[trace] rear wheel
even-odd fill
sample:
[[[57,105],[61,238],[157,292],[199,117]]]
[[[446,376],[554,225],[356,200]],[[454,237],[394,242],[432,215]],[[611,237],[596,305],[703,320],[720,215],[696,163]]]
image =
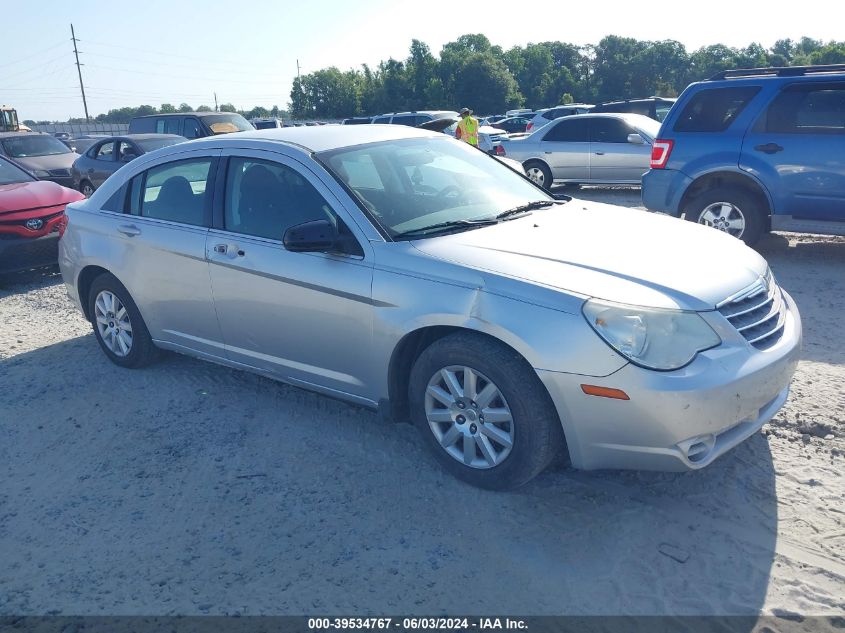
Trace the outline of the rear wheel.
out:
[[[553,178],[550,169],[546,164],[539,161],[529,161],[524,164],[525,172],[529,179],[539,186],[547,190],[551,188],[553,182]]]
[[[476,486],[491,489],[510,489],[524,484],[546,468],[562,448],[562,433],[557,413],[546,391],[533,369],[513,350],[494,340],[475,334],[461,332],[440,339],[423,351],[413,367],[409,387],[409,400],[413,419],[438,461],[455,476]]]
[[[737,187],[718,187],[702,193],[688,203],[684,209],[686,219],[720,230],[740,239],[749,245],[755,244],[759,239],[766,225],[767,209],[763,208],[758,199],[747,191]]]
[[[114,363],[122,367],[135,368],[145,366],[154,360],[158,351],[152,342],[149,332],[137,307],[127,290],[113,275],[106,273],[96,278],[92,284],[89,294],[89,313],[97,340],[107,357]]]

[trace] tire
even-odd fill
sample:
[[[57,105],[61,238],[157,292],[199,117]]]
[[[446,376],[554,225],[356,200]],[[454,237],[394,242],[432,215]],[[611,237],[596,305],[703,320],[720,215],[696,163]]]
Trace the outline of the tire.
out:
[[[530,365],[512,349],[486,336],[468,332],[460,332],[439,339],[421,353],[412,368],[409,384],[409,401],[412,420],[441,465],[458,478],[481,488],[500,490],[517,488],[538,475],[560,454],[565,444],[557,412],[545,388]],[[452,398],[451,406],[431,395],[435,384],[439,381],[440,397],[453,395],[446,387],[443,371],[450,372],[465,398]],[[475,377],[476,393],[467,388],[467,368]]]
[[[768,210],[749,192],[739,187],[725,186],[705,191],[687,203],[683,209],[687,220],[713,227],[733,235],[750,246],[755,244],[760,238],[768,223]]]
[[[536,184],[546,190],[550,190],[553,183],[553,179],[551,171],[547,165],[540,161],[527,161],[523,166],[528,177],[531,180]]]
[[[87,180],[82,180],[80,184],[79,191],[87,198],[91,196],[95,190],[94,185]]]
[[[105,354],[114,364],[126,368],[139,368],[149,364],[158,356],[158,350],[153,343],[145,323],[137,307],[128,291],[112,274],[104,273],[96,278],[91,285],[88,301],[89,313],[97,340]],[[108,297],[113,297],[117,301],[110,301]]]

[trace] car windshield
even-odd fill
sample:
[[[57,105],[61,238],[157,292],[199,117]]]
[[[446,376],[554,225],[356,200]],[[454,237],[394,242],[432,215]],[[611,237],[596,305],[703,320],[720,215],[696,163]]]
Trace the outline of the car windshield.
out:
[[[233,113],[231,114],[216,114],[203,117],[203,120],[209,127],[215,135],[243,131],[253,130],[255,129],[245,118],[238,114]]]
[[[2,142],[6,154],[14,158],[22,158],[43,156],[70,153],[71,151],[64,143],[52,136],[39,134],[26,134],[9,138],[3,139]]]
[[[503,212],[538,201],[554,203],[554,198],[492,157],[466,144],[443,137],[429,137],[380,142],[325,152],[316,156],[338,179],[356,194],[360,202],[391,237],[446,223],[457,223],[465,228],[473,226],[467,222],[493,220]]]
[[[141,140],[136,142],[145,152],[149,152],[178,143],[186,141],[185,137],[173,137],[175,138],[151,139]]]
[[[23,182],[33,182],[35,179],[23,170],[18,167],[7,160],[0,158],[0,185],[5,185]]]

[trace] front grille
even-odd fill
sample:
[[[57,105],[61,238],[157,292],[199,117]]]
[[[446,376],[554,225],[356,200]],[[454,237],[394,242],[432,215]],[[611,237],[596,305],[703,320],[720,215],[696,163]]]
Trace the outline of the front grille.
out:
[[[765,277],[737,296],[728,300],[716,307],[719,311],[751,345],[760,350],[768,349],[777,343],[783,334],[786,308],[782,293],[771,273],[769,271]]]
[[[22,219],[10,221],[0,219],[0,227],[7,226],[15,226],[26,227],[26,223],[30,218]],[[53,213],[48,215],[40,216],[36,219],[41,219],[44,226],[57,217],[62,215],[65,211],[60,211],[57,213]]]
[[[67,177],[71,176],[71,170],[66,168],[62,169],[52,169],[47,171],[51,176],[60,177]]]

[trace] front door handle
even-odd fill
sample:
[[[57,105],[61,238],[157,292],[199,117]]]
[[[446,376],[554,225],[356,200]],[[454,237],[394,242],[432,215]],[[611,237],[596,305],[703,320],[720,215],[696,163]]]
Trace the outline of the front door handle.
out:
[[[225,254],[232,258],[237,257],[241,257],[245,256],[245,252],[239,248],[235,245],[223,244],[217,244],[213,246],[213,251],[218,254]]]
[[[122,234],[128,237],[133,237],[139,235],[142,231],[136,226],[131,224],[129,225],[122,225],[118,226],[117,231]]]
[[[596,151],[595,154],[601,156],[605,155],[605,153],[601,151]]]
[[[782,151],[784,148],[778,144],[774,143],[763,144],[754,146],[755,150],[769,154],[773,154]]]

